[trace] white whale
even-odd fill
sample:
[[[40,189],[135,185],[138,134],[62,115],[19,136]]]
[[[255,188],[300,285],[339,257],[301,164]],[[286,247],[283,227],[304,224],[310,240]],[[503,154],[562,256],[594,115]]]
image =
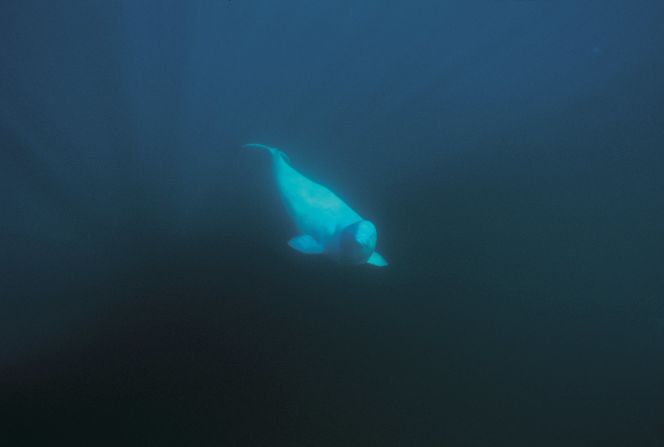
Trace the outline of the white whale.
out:
[[[287,242],[293,249],[306,254],[324,254],[342,263],[357,264],[368,264],[383,267],[388,265],[387,261],[375,251],[377,236],[376,228],[372,222],[365,220],[329,189],[307,178],[292,167],[287,156],[279,149],[259,144],[245,144],[244,148],[254,148],[266,151],[271,155],[273,172],[280,195],[299,233]]]

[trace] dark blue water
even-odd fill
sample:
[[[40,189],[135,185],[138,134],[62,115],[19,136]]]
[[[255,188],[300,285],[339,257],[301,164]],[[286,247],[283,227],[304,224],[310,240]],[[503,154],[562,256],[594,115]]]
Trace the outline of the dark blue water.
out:
[[[664,446],[664,9],[648,2],[521,2],[463,3],[382,1],[77,1],[7,1],[0,6],[0,433],[14,445],[68,445],[391,446],[626,446]],[[333,188],[379,228],[378,250],[391,262],[388,269],[353,268],[298,254],[285,245],[293,232],[272,185],[267,158],[239,149],[249,141],[283,148],[301,171]]]

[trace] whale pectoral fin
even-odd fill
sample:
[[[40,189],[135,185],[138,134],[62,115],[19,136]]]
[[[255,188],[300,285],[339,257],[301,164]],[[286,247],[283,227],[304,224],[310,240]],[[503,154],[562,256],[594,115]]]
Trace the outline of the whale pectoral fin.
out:
[[[388,263],[379,253],[374,251],[367,261],[367,264],[369,264],[380,267],[384,267],[388,265]]]
[[[301,252],[305,254],[322,254],[325,248],[310,235],[301,235],[292,238],[288,241],[288,245],[294,249]]]

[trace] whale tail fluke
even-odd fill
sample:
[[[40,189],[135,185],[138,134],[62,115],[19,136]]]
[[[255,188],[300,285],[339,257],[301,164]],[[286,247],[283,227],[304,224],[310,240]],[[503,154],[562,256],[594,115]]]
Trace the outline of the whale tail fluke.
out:
[[[288,156],[282,151],[276,148],[256,143],[250,143],[242,145],[244,148],[257,149],[267,151],[271,156],[276,157],[280,156],[284,159],[290,164],[290,160]]]
[[[259,149],[267,151],[272,154],[273,153],[278,149],[274,148],[261,144],[253,143],[249,143],[242,146],[245,148],[252,148]]]

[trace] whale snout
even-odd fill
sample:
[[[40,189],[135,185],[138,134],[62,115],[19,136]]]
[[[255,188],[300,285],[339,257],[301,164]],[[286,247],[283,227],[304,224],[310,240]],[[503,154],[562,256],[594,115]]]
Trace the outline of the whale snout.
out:
[[[366,221],[360,221],[355,229],[355,241],[363,247],[370,248],[371,251],[373,251],[376,245],[377,233],[376,229],[373,223]]]
[[[342,232],[340,240],[340,251],[339,256],[343,261],[355,264],[361,264],[366,262],[375,250],[377,234],[374,224],[369,221],[363,220],[348,226]]]

